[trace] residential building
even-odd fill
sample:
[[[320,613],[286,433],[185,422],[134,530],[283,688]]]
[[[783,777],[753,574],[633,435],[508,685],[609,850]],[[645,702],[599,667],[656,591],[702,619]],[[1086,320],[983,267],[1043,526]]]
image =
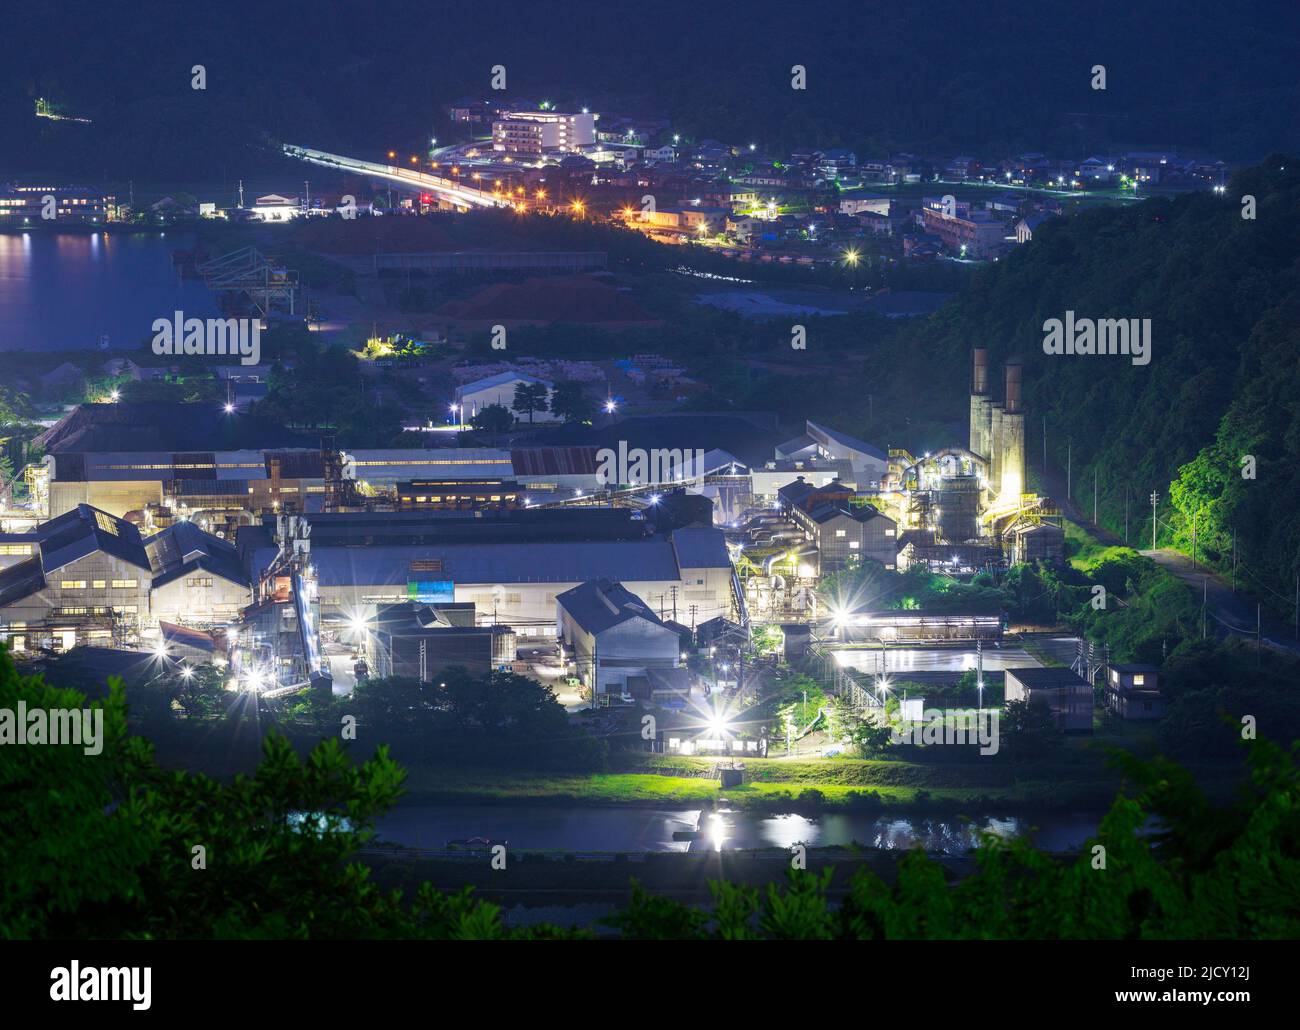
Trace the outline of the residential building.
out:
[[[499,118],[493,122],[493,150],[512,154],[541,155],[550,152],[573,153],[596,142],[595,127],[596,115],[589,113],[565,113],[549,110],[520,111],[522,110],[503,111]]]
[[[79,222],[98,223],[116,220],[119,215],[116,197],[96,188],[77,185],[51,183],[34,185],[0,185],[0,226],[51,221],[47,216],[52,212],[54,222]]]
[[[1166,701],[1159,688],[1159,666],[1136,663],[1116,663],[1110,665],[1106,684],[1105,703],[1108,710],[1122,718],[1130,720],[1146,720],[1157,719],[1165,715]]]

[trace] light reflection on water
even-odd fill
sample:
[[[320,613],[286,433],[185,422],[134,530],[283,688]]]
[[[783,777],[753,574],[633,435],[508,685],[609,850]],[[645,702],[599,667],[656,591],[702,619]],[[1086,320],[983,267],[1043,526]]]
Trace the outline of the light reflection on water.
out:
[[[960,854],[977,845],[981,830],[1006,837],[1030,834],[1039,846],[1049,850],[1075,850],[1097,831],[1098,814],[1046,812],[986,814],[967,820],[955,815],[900,812],[885,815],[858,813],[761,815],[730,809],[702,812],[698,809],[590,808],[555,806],[459,806],[413,805],[395,807],[378,822],[380,839],[426,849],[442,849],[451,840],[480,837],[507,842],[512,850],[631,852],[668,851],[676,852],[774,848],[786,849],[798,843],[816,847],[858,845],[871,848],[908,849],[919,845],[926,851]],[[674,834],[699,830],[698,838],[674,841]]]
[[[48,350],[95,347],[104,334],[113,349],[132,349],[149,341],[153,320],[179,309],[194,317],[210,317],[219,313],[212,295],[198,280],[179,280],[171,262],[171,251],[193,246],[193,240],[184,234],[129,234],[117,228],[96,232],[52,233],[41,231],[0,234],[0,349]]]

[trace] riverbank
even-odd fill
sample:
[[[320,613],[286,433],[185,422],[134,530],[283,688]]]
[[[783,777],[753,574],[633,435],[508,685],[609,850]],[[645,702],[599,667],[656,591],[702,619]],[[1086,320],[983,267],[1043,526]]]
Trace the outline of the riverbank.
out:
[[[901,809],[956,813],[1002,806],[1042,810],[1078,807],[1108,807],[1121,787],[1121,779],[1098,768],[1070,781],[1052,775],[1053,770],[1038,768],[1030,775],[992,773],[965,765],[935,766],[885,761],[826,760],[821,762],[749,761],[743,785],[725,788],[699,768],[665,766],[582,775],[513,773],[496,770],[454,769],[408,763],[407,789],[399,804],[516,804],[661,807],[667,805],[726,806],[753,812],[887,811]]]

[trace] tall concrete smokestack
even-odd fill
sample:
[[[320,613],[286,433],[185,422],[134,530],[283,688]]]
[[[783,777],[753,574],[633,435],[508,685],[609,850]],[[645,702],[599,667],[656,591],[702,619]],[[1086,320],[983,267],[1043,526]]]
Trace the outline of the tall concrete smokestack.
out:
[[[1025,490],[1024,423],[1024,412],[1022,404],[1022,386],[1023,366],[1018,362],[1010,362],[1005,367],[1005,408],[1002,416],[1001,445],[1002,454],[999,471],[1000,496],[1007,499],[1017,499]]]
[[[1000,489],[1003,452],[1002,443],[1003,421],[1003,404],[990,401],[990,426],[987,447],[989,489],[996,494]]]
[[[973,371],[970,401],[970,416],[969,449],[973,452],[987,458],[988,452],[989,411],[987,349],[977,347],[973,352]]]

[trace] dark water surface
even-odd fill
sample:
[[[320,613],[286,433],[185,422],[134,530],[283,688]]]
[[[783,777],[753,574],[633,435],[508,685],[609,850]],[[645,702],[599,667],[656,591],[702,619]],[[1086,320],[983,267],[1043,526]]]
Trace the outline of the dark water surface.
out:
[[[128,349],[140,346],[152,338],[151,326],[155,318],[170,318],[176,309],[191,317],[208,318],[219,314],[212,295],[198,280],[181,281],[171,265],[171,251],[192,247],[194,240],[181,233],[130,234],[112,229],[106,231],[57,233],[42,231],[0,233],[0,350],[49,350],[93,348],[105,334],[112,349]]]

